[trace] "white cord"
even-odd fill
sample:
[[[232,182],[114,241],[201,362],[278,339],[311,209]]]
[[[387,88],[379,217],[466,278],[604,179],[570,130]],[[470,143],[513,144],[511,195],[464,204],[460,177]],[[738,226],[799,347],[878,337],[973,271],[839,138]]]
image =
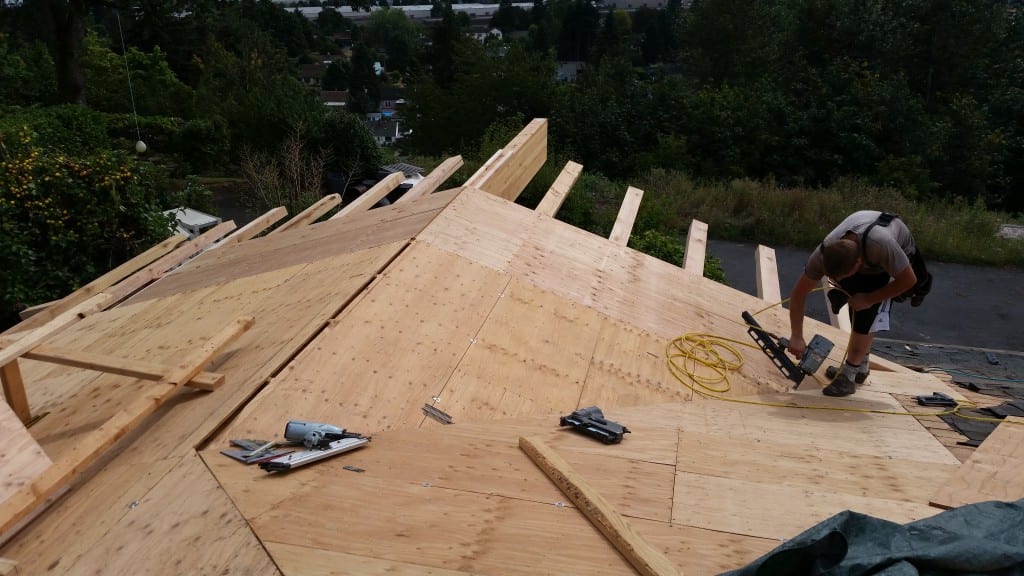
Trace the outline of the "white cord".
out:
[[[139,125],[136,109],[132,84],[125,43],[119,14],[119,10],[115,10],[118,25],[125,65],[132,107],[133,115],[136,125],[138,140],[141,141],[141,131]]]

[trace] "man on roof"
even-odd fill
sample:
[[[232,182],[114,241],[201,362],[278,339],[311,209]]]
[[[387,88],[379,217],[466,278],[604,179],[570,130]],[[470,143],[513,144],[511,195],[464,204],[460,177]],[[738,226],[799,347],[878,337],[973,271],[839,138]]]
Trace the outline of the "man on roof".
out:
[[[834,380],[822,391],[827,396],[847,396],[855,393],[856,385],[864,382],[869,372],[869,355],[875,332],[889,330],[891,303],[909,298],[912,306],[919,306],[930,289],[932,278],[906,224],[894,214],[863,209],[850,215],[831,231],[809,257],[803,273],[796,282],[790,297],[791,336],[788,349],[796,358],[801,358],[807,346],[803,336],[803,324],[807,296],[826,275],[833,287],[826,293],[834,314],[847,302],[853,331],[843,366],[837,370],[833,367],[826,372]]]

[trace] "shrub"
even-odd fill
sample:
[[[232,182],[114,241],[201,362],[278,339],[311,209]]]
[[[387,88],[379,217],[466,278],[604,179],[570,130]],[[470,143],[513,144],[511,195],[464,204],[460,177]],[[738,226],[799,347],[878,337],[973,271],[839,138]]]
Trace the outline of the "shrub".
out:
[[[6,148],[0,150],[0,268],[3,272],[0,288],[0,324],[7,326],[17,320],[17,312],[26,307],[59,297],[169,236],[171,219],[162,214],[158,202],[158,169],[134,162],[126,152],[99,152],[87,155],[73,155],[61,150],[39,146],[28,129],[24,129],[5,139]]]

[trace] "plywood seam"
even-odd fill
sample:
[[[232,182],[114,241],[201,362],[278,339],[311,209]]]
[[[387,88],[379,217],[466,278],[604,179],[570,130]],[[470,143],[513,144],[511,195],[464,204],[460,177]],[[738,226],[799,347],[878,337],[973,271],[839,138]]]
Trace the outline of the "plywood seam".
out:
[[[433,396],[442,397],[453,377],[459,370],[459,368],[479,338],[482,331],[487,324],[501,300],[509,290],[514,277],[505,275],[505,284],[500,293],[495,297],[490,309],[477,328],[469,344],[464,349],[458,361],[454,363],[451,370],[445,378],[441,387]],[[429,416],[423,415],[417,428],[422,428]]]
[[[192,448],[198,451],[206,448],[211,440],[232,422],[237,415],[277,376],[291,364],[315,340],[355,303],[361,299],[388,267],[411,246],[411,241],[406,241],[404,245],[386,262],[381,265],[377,272],[369,276],[360,289],[355,292],[337,307],[327,319],[323,320],[318,328],[308,333],[301,344],[293,348],[291,353],[280,361],[277,366],[272,367],[259,385],[254,386],[250,393],[239,400],[236,406],[202,437],[197,442]],[[254,374],[265,370],[273,359],[272,355],[266,362],[254,370]],[[300,273],[297,272],[279,285],[283,285]],[[314,263],[309,263],[302,267],[300,271],[305,269]]]

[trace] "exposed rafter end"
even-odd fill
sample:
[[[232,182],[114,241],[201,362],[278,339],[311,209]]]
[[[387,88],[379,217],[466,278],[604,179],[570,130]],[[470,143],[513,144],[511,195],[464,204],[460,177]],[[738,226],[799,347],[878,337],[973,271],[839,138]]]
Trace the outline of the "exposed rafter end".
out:
[[[772,303],[781,302],[782,298],[778,274],[777,262],[774,249],[759,244],[755,252],[757,296],[762,299]]]
[[[579,177],[582,171],[583,166],[570,160],[548,190],[544,197],[535,209],[537,213],[553,218],[562,205],[575,182]]]
[[[696,275],[702,276],[704,272],[704,266],[706,254],[706,248],[708,225],[705,223],[695,219],[691,221],[688,232],[683,267],[686,272]]]
[[[643,194],[642,190],[632,187],[628,187],[626,194],[622,203],[609,238],[613,242],[622,246],[627,246],[636,217],[638,213]]]

